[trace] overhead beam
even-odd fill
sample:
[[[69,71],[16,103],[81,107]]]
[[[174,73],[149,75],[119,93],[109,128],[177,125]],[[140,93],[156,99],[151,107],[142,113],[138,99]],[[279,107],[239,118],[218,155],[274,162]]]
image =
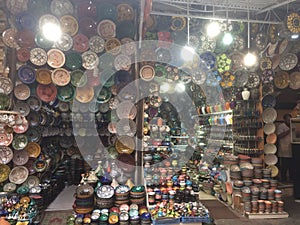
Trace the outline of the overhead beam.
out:
[[[258,15],[265,12],[275,9],[288,4],[297,1],[295,0],[288,0],[281,2],[270,6],[263,9],[257,12],[256,15]]]

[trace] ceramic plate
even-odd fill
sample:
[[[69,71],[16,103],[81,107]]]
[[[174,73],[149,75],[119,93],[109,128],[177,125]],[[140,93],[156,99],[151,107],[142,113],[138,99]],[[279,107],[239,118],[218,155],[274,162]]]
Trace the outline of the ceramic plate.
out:
[[[29,30],[25,29],[27,30],[20,30],[17,32],[16,39],[17,44],[21,47],[28,48],[32,49],[35,45],[35,35],[33,31]]]
[[[112,94],[111,94],[110,90],[106,87],[102,87],[100,91],[97,94],[96,102],[97,101],[99,103],[105,103],[109,101],[111,97]]]
[[[7,47],[14,48],[18,48],[19,46],[16,40],[18,30],[15,28],[9,28],[5,30],[4,30],[2,34],[2,38],[3,42]]]
[[[10,175],[11,170],[9,166],[4,164],[0,164],[0,181],[1,183],[5,181],[9,178],[9,173]]]
[[[264,108],[268,108],[269,107],[274,108],[276,104],[276,97],[274,95],[268,94],[264,96],[262,100],[262,105]]]
[[[81,87],[87,84],[87,74],[83,71],[79,69],[72,71],[71,74],[71,84],[75,87]]]
[[[269,166],[270,165],[275,165],[278,161],[278,157],[274,154],[265,154],[264,160],[265,164]]]
[[[41,152],[41,148],[39,144],[35,142],[29,142],[25,148],[25,149],[27,152],[29,157],[33,158],[37,158],[40,154]]]
[[[57,88],[57,98],[61,101],[65,102],[69,102],[74,99],[75,94],[75,90],[74,86],[69,83],[65,86],[61,86]]]
[[[96,53],[100,53],[104,51],[105,44],[105,40],[101,37],[97,35],[90,37],[89,42],[89,46],[90,50]]]
[[[24,184],[30,188],[34,187],[39,186],[40,182],[40,180],[37,176],[31,175],[30,177],[29,175]]]
[[[262,114],[262,118],[265,124],[266,123],[271,123],[275,122],[275,121],[277,117],[277,111],[273,108],[268,108],[264,109]]]
[[[36,90],[37,96],[44,102],[48,102],[46,103],[53,101],[56,97],[57,93],[57,89],[55,85],[52,83],[47,85],[39,84],[37,86]]]
[[[300,88],[300,72],[294,72],[290,74],[290,81],[289,86],[291,89],[296,90]]]
[[[277,135],[274,133],[270,133],[272,134],[267,135],[266,140],[267,144],[275,144],[277,140]]]
[[[264,147],[264,153],[267,154],[276,154],[277,150],[277,148],[275,144],[265,144]]]
[[[122,39],[126,37],[130,38],[134,38],[136,33],[136,28],[133,22],[134,21],[125,20],[120,22],[119,22],[116,27],[116,37],[121,40]]]
[[[116,6],[114,4],[106,2],[101,3],[101,7],[97,7],[97,17],[99,21],[105,19],[109,19],[113,21],[116,21],[117,19],[117,13]]]
[[[78,31],[79,26],[77,21],[76,18],[71,15],[65,15],[60,18],[60,22],[61,28],[63,33],[66,33],[70,35],[70,36],[74,36]]]
[[[128,37],[125,37],[121,39],[122,48],[121,50],[122,54],[124,54],[128,56],[133,55],[136,51],[136,42],[132,39]]]
[[[80,53],[76,52],[72,51],[74,52],[69,52],[65,54],[65,59],[66,57],[65,63],[65,67],[70,70],[73,70],[80,69],[82,65],[82,58]]]
[[[100,21],[97,26],[97,31],[98,33],[103,39],[107,39],[112,38],[116,36],[116,24],[111,20],[106,19],[101,21]]]
[[[243,55],[241,52],[236,51],[229,55],[229,56],[232,62],[232,66],[231,67],[232,71],[235,71],[242,70],[244,66],[243,59],[244,56]]]
[[[77,33],[74,37],[73,35],[73,50],[77,52],[82,53],[88,50],[89,48],[89,40],[87,36],[85,34],[81,33]]]
[[[281,58],[279,63],[279,67],[281,70],[288,71],[292,69],[296,66],[298,62],[298,58],[296,54],[292,53],[288,53],[284,54]]]
[[[278,70],[280,71],[276,71],[274,78],[274,83],[276,88],[277,87],[279,89],[283,89],[288,87],[290,82],[290,78],[288,73],[286,71]]]
[[[28,169],[24,166],[17,166],[15,167],[11,170],[9,174],[9,178],[10,182],[17,184],[22,184],[28,177],[28,173],[29,175]]]
[[[28,152],[24,149],[23,150],[17,151],[14,152],[14,155],[12,160],[15,165],[20,166],[25,165],[27,162],[29,158]]]
[[[14,89],[14,94],[17,99],[21,100],[25,100],[29,98],[31,91],[30,92],[30,87],[27,85],[22,83],[17,85],[16,85]]]
[[[45,50],[41,48],[34,48],[30,50],[30,62],[34,65],[38,66],[42,66],[46,64],[47,62],[47,54]]]
[[[3,187],[3,191],[8,192],[13,192],[17,189],[17,185],[13,183],[7,182],[9,183],[6,183]]]
[[[51,74],[51,78],[53,83],[58,86],[65,86],[70,82],[71,78],[69,71],[63,68],[58,68],[54,70],[53,70]]]
[[[286,25],[288,29],[291,33],[300,33],[300,16],[297,12],[294,12],[290,13],[287,17],[286,21]]]
[[[39,68],[38,70],[37,68],[36,75],[36,80],[38,83],[46,85],[46,84],[50,84],[52,82],[51,75],[51,71],[49,69],[45,68]]]
[[[17,51],[17,57],[18,61],[24,63],[30,60],[30,49],[26,48],[18,48]]]
[[[0,146],[0,160],[1,164],[7,164],[12,160],[13,156],[13,152],[11,148],[7,146]]]
[[[52,47],[54,43],[54,42],[47,39],[42,32],[43,31],[38,31],[35,35],[35,42],[37,46],[43,49],[48,49]]]
[[[47,63],[48,65],[53,68],[59,68],[63,66],[65,62],[65,56],[63,52],[61,50],[57,49],[50,49],[47,53],[47,58],[48,56]]]
[[[135,147],[135,143],[133,137],[128,136],[126,135],[122,135],[124,136],[119,136],[116,141],[115,146],[118,152],[118,153],[122,154],[123,153],[130,154],[134,151]]]
[[[97,67],[99,60],[99,59],[96,53],[92,51],[87,51],[82,54],[82,65],[85,69],[90,70],[91,70]]]
[[[140,70],[140,78],[144,80],[145,81],[149,81],[153,80],[153,79],[155,75],[155,69],[150,65],[144,65]]]
[[[268,123],[266,124],[265,124],[263,129],[265,134],[268,135],[275,132],[276,128],[275,124],[273,123]]]
[[[62,51],[66,52],[72,49],[73,45],[73,41],[72,37],[68,34],[66,33],[62,33],[62,34],[58,40],[54,43],[55,48],[56,48]]]
[[[272,62],[271,58],[267,57],[262,57],[259,61],[259,65],[261,70],[263,71],[265,70],[272,69]]]
[[[255,88],[258,87],[259,83],[260,83],[260,79],[259,75],[255,72],[250,72],[248,77],[248,81],[246,85],[246,86],[251,89],[251,88]]]
[[[278,167],[275,165],[269,165],[265,168],[270,169],[271,169],[271,177],[276,177],[278,175],[279,171]]]
[[[264,70],[262,73],[262,77],[261,79],[263,83],[269,83],[273,81],[274,79],[274,73],[273,69],[266,69],[268,70]]]
[[[23,65],[19,67],[17,74],[18,74],[18,78],[24,83],[26,84],[30,84],[34,82],[36,78],[36,74],[35,69],[31,66],[27,65]]]
[[[130,57],[126,55],[122,54],[120,54],[116,56],[114,62],[114,66],[117,71],[122,70],[129,71],[131,67],[132,62]]]
[[[76,97],[75,95],[76,100],[77,100],[82,103],[86,103],[91,101],[94,97],[94,91],[93,87],[90,87],[86,85],[87,86],[79,87],[76,89]]]
[[[121,42],[116,38],[110,38],[106,40],[105,45],[105,50],[113,55],[118,55],[121,51]]]
[[[16,150],[20,150],[24,149],[27,145],[28,143],[28,139],[26,135],[24,134],[17,134],[16,136],[15,134],[12,142],[12,147]]]
[[[0,93],[2,93],[8,95],[12,92],[14,86],[10,78],[8,77],[0,76]]]
[[[127,4],[121,3],[123,4],[118,4],[117,7],[117,19],[118,21],[129,20],[133,20],[134,18],[134,11],[132,7],[128,4]]]

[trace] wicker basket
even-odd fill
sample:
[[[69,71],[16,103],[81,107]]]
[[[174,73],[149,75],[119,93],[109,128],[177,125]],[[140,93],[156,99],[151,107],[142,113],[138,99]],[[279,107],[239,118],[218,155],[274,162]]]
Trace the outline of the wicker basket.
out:
[[[114,205],[118,207],[122,205],[123,204],[129,204],[130,202],[130,201],[128,198],[127,200],[123,200],[119,201],[119,200],[114,202]]]
[[[137,199],[130,199],[130,201],[132,204],[143,205],[145,202],[145,197]]]
[[[79,207],[74,208],[74,211],[78,214],[87,214],[92,212],[94,208],[94,206],[89,206],[91,207],[83,208],[77,208]]]

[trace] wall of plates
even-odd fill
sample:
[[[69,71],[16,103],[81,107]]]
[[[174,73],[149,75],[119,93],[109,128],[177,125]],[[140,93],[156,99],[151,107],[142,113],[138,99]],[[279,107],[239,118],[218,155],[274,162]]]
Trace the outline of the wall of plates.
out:
[[[65,0],[20,0],[16,5],[14,0],[7,0],[1,6],[7,17],[0,17],[1,40],[0,45],[0,102],[1,118],[6,124],[1,127],[0,152],[2,156],[3,175],[0,187],[10,194],[29,195],[29,201],[44,191],[44,196],[53,196],[64,186],[55,184],[78,184],[89,177],[91,169],[96,169],[100,162],[108,177],[113,177],[115,182],[123,184],[143,173],[151,184],[159,185],[161,179],[157,176],[162,169],[168,167],[170,175],[188,164],[188,177],[184,174],[184,181],[196,190],[204,184],[198,176],[210,177],[203,165],[210,169],[228,157],[253,158],[272,158],[262,165],[272,167],[271,180],[276,178],[274,163],[276,138],[273,124],[276,118],[275,93],[288,88],[297,90],[299,86],[299,42],[294,42],[282,33],[278,36],[279,26],[251,23],[249,32],[244,22],[218,22],[222,32],[217,38],[209,38],[204,31],[209,21],[180,17],[144,15],[142,34],[138,33],[139,4],[133,1]],[[242,60],[250,45],[259,57],[257,63],[249,69],[245,67]],[[214,125],[211,145],[203,143],[201,138],[203,129]],[[187,43],[194,48],[196,55],[190,60],[180,57],[181,51]],[[227,45],[222,42],[223,34],[230,32],[233,36],[233,42]],[[295,28],[290,22],[298,14],[289,14],[285,25],[293,32]],[[50,32],[49,24],[61,28],[62,33]],[[215,180],[210,178],[204,185],[211,191]],[[189,177],[199,178],[194,180],[195,186],[191,185]],[[224,140],[231,143],[231,147],[224,147]],[[223,170],[222,182],[228,181]],[[51,201],[50,197],[42,205],[46,205]],[[139,34],[143,39],[136,43]],[[263,132],[267,135],[265,146]],[[240,167],[238,160],[234,160],[236,166]],[[21,202],[28,203],[28,197]],[[227,192],[223,185],[221,191]],[[8,127],[7,122],[14,124]],[[140,165],[139,170],[134,165]],[[157,168],[150,170],[157,164]]]

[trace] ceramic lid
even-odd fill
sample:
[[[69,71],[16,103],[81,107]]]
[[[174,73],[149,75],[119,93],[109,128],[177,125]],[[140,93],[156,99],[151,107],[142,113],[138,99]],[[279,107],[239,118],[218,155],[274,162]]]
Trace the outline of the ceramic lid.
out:
[[[114,196],[114,188],[112,186],[108,185],[104,185],[102,186],[98,188],[97,187],[96,193],[98,198],[110,199],[110,198]]]

